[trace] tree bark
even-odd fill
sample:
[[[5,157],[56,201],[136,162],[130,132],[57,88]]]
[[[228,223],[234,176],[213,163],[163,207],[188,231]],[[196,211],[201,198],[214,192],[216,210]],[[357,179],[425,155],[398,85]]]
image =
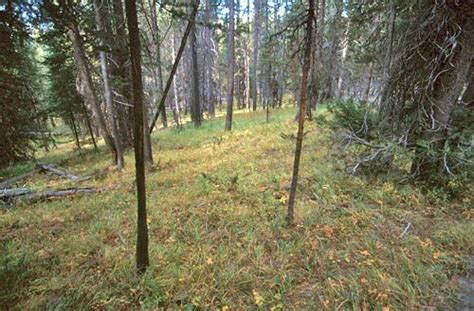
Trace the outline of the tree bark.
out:
[[[77,63],[80,75],[85,87],[85,95],[90,104],[93,113],[93,117],[113,157],[114,164],[116,164],[117,154],[117,150],[113,138],[107,128],[105,120],[101,110],[99,101],[95,91],[84,47],[84,43],[77,26],[74,22],[68,32],[68,35],[72,42],[74,52],[74,56]]]
[[[215,103],[214,96],[213,73],[213,69],[215,48],[213,40],[213,32],[210,26],[211,19],[212,13],[212,0],[206,0],[205,22],[208,24],[204,30],[205,41],[207,46],[205,53],[205,65],[206,83],[207,94],[208,112],[209,118],[215,117]]]
[[[374,62],[372,59],[367,65],[368,79],[366,88],[364,94],[363,102],[367,105],[369,102],[369,98],[371,86],[371,83],[373,75],[373,70]]]
[[[308,78],[311,65],[311,59],[313,32],[314,6],[314,0],[309,0],[309,7],[306,25],[306,33],[304,54],[303,63],[302,74],[301,91],[299,113],[298,127],[294,157],[293,172],[291,185],[289,195],[288,206],[287,221],[289,225],[292,225],[294,221],[294,209],[297,186],[298,181],[299,167],[301,155],[304,132],[304,127],[306,103],[308,94]]]
[[[178,129],[181,129],[180,110],[181,110],[179,105],[177,89],[176,83],[176,79],[173,77],[172,81],[172,85],[173,105],[173,113],[174,119]],[[173,31],[173,39],[171,45],[172,55],[172,57],[173,61],[176,57],[175,48],[175,35]]]
[[[134,109],[134,138],[135,160],[136,179],[137,189],[137,232],[136,261],[138,272],[143,274],[149,265],[148,242],[148,231],[147,222],[146,199],[145,173],[144,152],[144,135],[145,131],[144,124],[143,93],[141,62],[140,47],[139,32],[135,0],[126,0],[126,9],[127,23],[129,31],[129,41],[132,69],[132,94]]]
[[[196,127],[201,126],[201,107],[200,103],[199,80],[199,71],[197,49],[197,44],[196,27],[195,23],[193,23],[190,34],[191,38],[190,44],[191,52],[192,79],[191,82],[191,117],[192,121]],[[191,4],[194,6],[196,5],[195,0],[190,0]]]
[[[151,15],[150,21],[151,25],[152,47],[152,51],[154,59],[155,65],[155,75],[154,75],[156,87],[161,97],[163,94],[163,78],[162,69],[160,41],[160,36],[157,21],[156,0],[149,0],[150,11]],[[159,106],[163,127],[167,128],[168,124],[167,123],[166,109],[166,105]]]
[[[75,140],[76,146],[78,148],[79,152],[81,152],[81,148],[80,141],[75,119],[74,113],[71,108],[70,110],[69,108],[70,120],[72,129]]]
[[[341,99],[342,95],[344,74],[344,68],[347,56],[348,49],[349,45],[349,36],[350,22],[348,22],[346,27],[345,34],[343,42],[343,47],[340,66],[338,70],[338,77],[336,91],[336,97]]]
[[[131,103],[130,86],[129,80],[130,74],[130,63],[127,38],[126,23],[124,16],[123,0],[108,0],[112,2],[112,13],[111,17],[113,34],[113,38],[112,42],[113,46],[110,55],[112,60],[110,64],[110,74],[114,81],[118,81],[118,83],[115,91],[120,95],[120,99],[128,103]],[[123,148],[128,147],[133,145],[133,131],[132,127],[133,123],[133,108],[124,106],[120,106],[116,108],[117,118],[117,126],[120,134],[121,144]]]
[[[472,99],[472,73],[471,71],[474,66],[474,55],[472,52],[474,49],[474,37],[472,34],[474,31],[474,19],[468,19],[459,40],[460,50],[457,55],[456,59],[444,64],[448,69],[443,72],[438,79],[435,85],[434,107],[433,120],[433,127],[425,130],[423,134],[423,139],[429,143],[435,151],[441,151],[449,128],[453,110],[459,102],[459,97],[463,95],[462,101]],[[413,174],[417,173],[420,178],[428,180],[431,178],[433,173],[439,174],[444,169],[443,160],[431,160],[425,155],[418,155],[414,160],[412,164],[411,170]],[[462,93],[466,83],[468,88]]]
[[[251,90],[252,88],[252,107],[253,111],[256,111],[257,107],[257,71],[259,56],[259,50],[260,28],[260,0],[254,0],[254,17],[253,26],[254,24],[253,31],[253,54],[252,75],[252,79],[251,81],[252,85]]]
[[[227,50],[227,108],[225,126],[225,131],[230,131],[232,128],[233,100],[234,100],[234,70],[235,56],[234,43],[235,45],[234,36],[234,0],[228,0],[229,14],[229,28]]]
[[[100,0],[94,0],[94,5],[97,30],[101,39],[100,42],[101,48],[99,52],[100,64],[104,90],[104,96],[108,118],[107,118],[112,137],[114,141],[116,152],[116,157],[115,161],[118,171],[124,168],[124,160],[122,147],[118,129],[116,125],[116,115],[113,100],[112,89],[109,77],[109,72],[106,54],[104,50],[105,46],[105,40],[103,39],[105,27],[104,26],[103,18],[100,7],[104,5]]]
[[[329,55],[327,63],[327,68],[324,86],[324,89],[322,93],[321,100],[324,101],[332,97],[333,95],[334,68],[334,64],[336,60],[338,47],[339,47],[340,26],[340,22],[343,10],[343,0],[335,0],[336,9],[335,14],[332,20],[331,25],[330,35],[329,42],[330,42]]]
[[[89,115],[85,104],[83,102],[82,106],[84,115],[86,122],[87,128],[93,144],[95,152],[96,150],[97,152],[98,148],[94,135],[94,132],[91,124]]]

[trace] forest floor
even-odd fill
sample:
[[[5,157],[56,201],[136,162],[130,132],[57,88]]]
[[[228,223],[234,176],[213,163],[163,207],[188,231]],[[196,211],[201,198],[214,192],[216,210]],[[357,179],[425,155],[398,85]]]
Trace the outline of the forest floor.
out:
[[[296,210],[296,227],[288,228],[285,224],[287,194],[290,182],[296,126],[293,107],[271,112],[270,124],[265,123],[265,112],[235,114],[232,133],[223,132],[223,118],[206,121],[200,129],[188,124],[181,133],[173,129],[156,131],[153,136],[155,169],[147,174],[150,251],[151,266],[143,277],[136,276],[134,265],[136,216],[133,150],[126,152],[126,167],[121,173],[107,168],[111,163],[104,147],[98,152],[89,150],[80,158],[72,143],[62,145],[41,157],[42,161],[58,164],[77,175],[96,175],[94,179],[80,182],[82,186],[106,187],[102,193],[0,207],[0,305],[6,309],[151,309],[160,307],[191,310],[195,307],[226,310],[239,309],[353,309],[394,310],[433,307],[449,308],[457,304],[458,278],[466,273],[467,261],[474,249],[471,197],[449,202],[434,191],[423,192],[409,184],[400,184],[385,177],[375,178],[348,175],[337,155],[339,151],[333,143],[330,131],[311,122],[307,122]],[[74,182],[38,173],[21,184],[35,189],[72,187]],[[18,174],[31,168],[33,164],[28,163],[0,172],[0,178]],[[411,226],[405,235],[400,237],[409,222]]]

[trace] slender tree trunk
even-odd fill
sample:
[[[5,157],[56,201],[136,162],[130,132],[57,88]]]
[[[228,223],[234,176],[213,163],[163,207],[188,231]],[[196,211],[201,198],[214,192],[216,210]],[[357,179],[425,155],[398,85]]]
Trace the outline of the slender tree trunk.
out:
[[[148,168],[152,167],[154,163],[152,149],[151,134],[148,129],[149,127],[147,109],[144,105],[143,114],[143,124],[145,132],[144,133],[144,158],[145,164]]]
[[[154,58],[155,66],[154,70],[155,72],[155,86],[161,97],[163,94],[163,80],[162,69],[160,41],[160,36],[157,21],[156,0],[149,0],[150,12],[151,35],[152,39],[152,53]],[[163,127],[167,129],[166,105],[159,106]]]
[[[110,55],[112,60],[109,67],[112,80],[117,81],[115,91],[117,91],[116,98],[118,97],[125,102],[130,103],[131,101],[129,78],[130,74],[130,62],[128,52],[128,47],[126,25],[124,15],[123,0],[109,0],[112,4],[112,11],[110,16],[113,33],[113,37],[111,41],[112,47]],[[121,142],[122,149],[133,145],[132,120],[133,117],[132,108],[120,105],[116,109],[117,125]]]
[[[343,0],[335,0],[336,9],[335,14],[333,17],[331,24],[330,36],[329,40],[330,42],[329,55],[327,63],[327,69],[325,78],[324,89],[321,100],[324,101],[332,97],[333,95],[333,83],[335,74],[334,73],[334,64],[336,60],[337,55],[337,51],[339,47],[340,27],[340,22],[343,10]]]
[[[199,71],[197,49],[197,45],[196,26],[193,22],[190,35],[191,39],[190,43],[191,53],[192,78],[191,82],[191,118],[195,126],[198,127],[201,125],[201,107],[200,103],[199,80]],[[191,0],[192,6],[196,5],[195,0]]]
[[[215,117],[215,105],[214,96],[213,75],[214,53],[215,48],[213,41],[213,31],[209,25],[211,21],[212,5],[212,0],[206,0],[205,22],[208,24],[204,29],[205,43],[207,47],[205,54],[205,67],[206,81],[205,83],[207,91],[207,96],[208,112],[209,118]]]
[[[302,73],[300,104],[297,136],[294,156],[294,160],[292,180],[289,194],[288,207],[287,221],[289,225],[292,225],[294,220],[294,209],[297,186],[298,181],[299,167],[301,155],[304,130],[305,112],[308,93],[308,78],[311,65],[311,58],[313,31],[314,7],[314,0],[309,0],[309,7],[306,25],[306,33],[304,53]]]
[[[254,0],[254,18],[253,25],[254,23],[253,32],[253,54],[252,75],[252,88],[251,86],[252,91],[253,111],[256,111],[257,107],[257,71],[259,56],[259,50],[260,28],[260,0]]]
[[[244,55],[245,77],[245,107],[250,111],[252,110],[252,106],[250,100],[250,93],[251,89],[250,84],[250,74],[249,55],[248,46],[246,46],[244,51]]]
[[[319,49],[318,45],[319,39],[318,35],[319,31],[320,23],[319,17],[320,13],[320,9],[319,0],[315,0],[315,10],[314,14],[315,18],[314,22],[313,41],[311,53],[313,66],[310,68],[309,79],[309,84],[308,105],[308,109],[306,109],[306,117],[311,120],[312,118],[312,108],[316,107],[318,98],[318,79],[320,76],[318,71],[319,53]],[[299,120],[299,109],[295,119],[295,120]]]
[[[172,82],[178,67],[180,60],[185,48],[187,39],[191,31],[194,27],[196,15],[198,11],[200,0],[195,0],[191,3],[193,3],[193,10],[189,18],[187,26],[182,38],[180,46],[175,60],[169,76],[167,82],[166,86],[161,99],[159,106],[164,105],[168,93]],[[160,113],[160,109],[159,108],[154,117],[151,125],[149,130],[150,134],[153,130]],[[197,88],[198,94],[199,96],[199,88]],[[197,62],[196,65],[197,68]]]
[[[390,6],[390,16],[388,28],[388,44],[386,57],[384,69],[384,79],[387,80],[390,72],[392,61],[393,41],[395,34],[395,27],[396,13],[394,4],[394,0],[392,0]]]
[[[246,42],[244,52],[245,69],[246,77],[245,100],[245,104],[249,112],[252,109],[250,101],[251,83],[250,74],[251,76],[250,65],[250,45],[251,41],[250,22],[250,0],[247,0],[247,20],[246,22],[248,26],[247,25],[247,30],[248,32],[246,36]]]
[[[105,40],[103,39],[105,27],[104,26],[103,18],[100,7],[104,5],[100,0],[94,0],[94,5],[97,30],[101,38],[100,42],[101,46],[99,53],[100,64],[104,90],[104,98],[106,105],[107,117],[108,123],[115,146],[116,150],[116,157],[115,161],[118,171],[124,168],[124,161],[123,152],[121,146],[121,141],[119,137],[119,132],[116,125],[116,118],[111,85],[109,78],[109,72],[106,54],[104,50],[105,46]]]
[[[91,124],[89,115],[86,107],[84,103],[83,102],[82,106],[85,119],[88,131],[92,141],[94,148],[95,151],[99,150],[98,149],[96,141],[94,136],[94,132]]]
[[[76,125],[74,114],[71,108],[70,110],[69,108],[71,126],[72,128],[75,140],[76,147],[77,147],[79,151],[81,151],[81,147],[80,142],[78,131]]]
[[[227,109],[225,125],[225,130],[229,132],[232,128],[233,101],[234,97],[234,64],[235,60],[234,39],[234,0],[228,0],[229,14],[229,31],[228,35],[227,56],[227,104]]]
[[[350,22],[348,22],[346,27],[345,34],[343,42],[343,48],[342,52],[341,59],[340,67],[338,71],[338,76],[336,92],[336,96],[337,98],[341,98],[343,94],[342,95],[343,87],[344,70],[349,44],[349,38]]]
[[[363,102],[366,104],[370,103],[369,102],[369,98],[371,86],[371,83],[373,75],[373,69],[374,63],[371,59],[368,64],[367,67],[368,75],[368,79],[366,88],[364,94]]]
[[[172,83],[172,88],[173,98],[172,96],[173,102],[173,113],[174,119],[178,129],[181,129],[180,110],[180,109],[177,92],[176,80],[173,76]],[[176,56],[175,55],[175,35],[173,31],[173,37],[171,45],[172,55],[172,59],[174,60]]]
[[[91,106],[93,116],[106,144],[113,156],[114,163],[116,163],[117,155],[117,150],[113,138],[107,128],[105,119],[100,108],[100,104],[94,89],[92,78],[89,67],[84,48],[84,44],[77,25],[73,24],[71,28],[68,32],[68,34],[73,44],[74,56],[77,63],[81,78],[84,84],[86,96]]]
[[[134,109],[134,136],[135,162],[138,206],[137,211],[137,236],[136,259],[137,268],[139,273],[143,273],[149,265],[148,242],[147,214],[146,207],[145,167],[144,158],[144,134],[146,130],[144,126],[143,91],[141,65],[140,45],[138,24],[135,0],[126,0],[126,9],[127,23],[129,31],[129,43],[132,67],[132,94]]]

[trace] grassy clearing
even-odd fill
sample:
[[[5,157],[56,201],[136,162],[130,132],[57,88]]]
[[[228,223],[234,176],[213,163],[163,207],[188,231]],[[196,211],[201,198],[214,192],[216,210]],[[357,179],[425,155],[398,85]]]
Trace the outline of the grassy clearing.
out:
[[[295,111],[289,108],[271,114],[271,123],[265,124],[265,113],[236,115],[233,133],[223,133],[223,118],[206,122],[198,130],[188,125],[182,133],[171,129],[154,133],[154,155],[157,168],[147,176],[151,267],[143,277],[137,277],[134,268],[135,214],[133,152],[126,152],[126,169],[120,173],[112,170],[86,185],[100,186],[115,185],[115,189],[99,194],[3,208],[0,217],[0,235],[2,242],[0,261],[0,303],[4,308],[25,309],[152,309],[158,307],[191,309],[195,307],[230,309],[254,308],[271,309],[363,309],[390,310],[453,306],[457,286],[456,277],[464,273],[466,260],[473,250],[472,196],[456,202],[436,200],[409,185],[400,185],[388,180],[349,176],[335,157],[329,131],[308,122],[296,210],[296,228],[285,228],[286,201],[292,162],[293,140],[280,136],[296,132],[296,124],[292,121]],[[72,153],[70,143],[46,155],[44,160],[58,163],[81,176],[100,171],[110,164],[105,150],[95,153],[89,150],[83,159]],[[52,177],[38,176],[25,183],[32,188],[65,187],[65,182]],[[5,176],[27,169],[25,165],[1,173]],[[408,221],[413,225],[405,237],[399,237]]]

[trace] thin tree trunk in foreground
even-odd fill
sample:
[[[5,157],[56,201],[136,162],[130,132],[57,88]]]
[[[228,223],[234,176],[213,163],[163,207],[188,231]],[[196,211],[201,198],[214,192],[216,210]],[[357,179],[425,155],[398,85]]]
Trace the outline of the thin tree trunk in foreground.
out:
[[[134,109],[134,136],[135,162],[138,206],[137,211],[137,234],[136,257],[136,264],[139,273],[143,273],[149,265],[148,242],[147,214],[146,207],[145,169],[144,156],[144,136],[143,91],[141,65],[140,45],[138,24],[135,0],[126,0],[126,9],[127,23],[129,31],[129,41],[132,69],[132,94]]]
[[[229,30],[227,52],[227,92],[227,107],[225,125],[225,130],[229,132],[232,128],[233,101],[234,95],[234,63],[235,59],[234,42],[234,0],[228,0],[229,12]]]
[[[307,20],[304,56],[303,63],[302,74],[301,91],[299,113],[298,128],[294,158],[293,172],[291,185],[289,195],[287,221],[288,225],[292,225],[294,220],[294,209],[298,178],[300,160],[301,156],[302,146],[304,131],[305,111],[308,92],[308,77],[311,66],[311,58],[313,30],[314,8],[314,0],[309,0],[309,8]]]

